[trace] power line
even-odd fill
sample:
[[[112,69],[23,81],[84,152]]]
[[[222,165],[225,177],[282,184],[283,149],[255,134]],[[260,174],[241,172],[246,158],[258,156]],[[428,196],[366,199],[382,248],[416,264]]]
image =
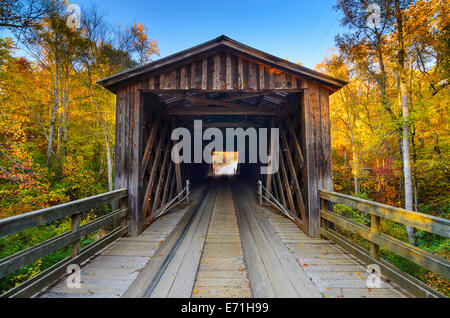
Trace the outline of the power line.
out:
[[[305,39],[303,43],[305,43],[306,44],[309,39],[309,37],[312,31],[324,12],[326,7],[327,7],[330,0],[327,0],[321,10],[318,16],[314,22],[309,29]]]
[[[336,18],[329,27],[326,31],[322,36],[321,38],[308,57],[305,62],[309,62],[309,60],[313,54],[317,49],[322,42],[325,37],[335,24],[338,20],[338,18]]]

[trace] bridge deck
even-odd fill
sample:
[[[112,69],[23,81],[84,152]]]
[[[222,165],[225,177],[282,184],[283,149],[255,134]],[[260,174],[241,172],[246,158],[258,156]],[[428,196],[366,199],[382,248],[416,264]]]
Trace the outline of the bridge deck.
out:
[[[251,188],[237,183],[217,179],[208,189],[195,191],[193,198],[198,204],[194,203],[188,208],[170,213],[157,220],[141,236],[134,238],[121,238],[92,259],[82,268],[81,289],[67,289],[64,279],[42,293],[42,297],[275,297],[407,297],[406,293],[383,278],[381,289],[367,289],[366,284],[367,274],[366,265],[326,240],[309,238],[288,219],[269,209],[257,206]]]

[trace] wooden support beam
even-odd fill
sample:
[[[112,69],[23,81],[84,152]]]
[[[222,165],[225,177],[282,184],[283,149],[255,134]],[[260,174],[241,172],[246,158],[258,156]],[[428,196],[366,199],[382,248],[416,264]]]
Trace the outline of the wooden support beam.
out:
[[[272,171],[273,170],[269,170],[266,176],[266,187],[268,192],[271,192]],[[269,158],[271,158],[272,152],[272,136],[270,136],[269,145]],[[270,127],[268,128],[273,128],[274,126],[274,121],[275,120],[271,119]],[[270,197],[269,193],[266,193],[266,198],[269,199]],[[271,129],[268,130],[271,131]]]
[[[142,167],[143,171],[146,169],[151,155],[157,133],[159,128],[160,128],[161,122],[160,118],[156,117],[152,124],[151,132],[147,140],[142,161]]]
[[[259,97],[261,98],[257,101],[262,100],[262,98],[266,95],[272,94],[269,92],[259,92],[257,93],[243,93],[239,95],[228,97],[223,98],[219,99],[220,98],[214,99],[217,101],[224,102],[228,102],[235,101],[243,99],[247,99],[255,97]],[[186,107],[194,107],[203,105],[206,103],[193,103],[195,104],[186,105]],[[257,105],[259,104],[255,105],[253,106],[259,106]]]
[[[168,140],[166,143],[166,147],[164,152],[164,156],[162,165],[159,171],[160,174],[156,188],[156,192],[154,196],[152,208],[152,212],[159,208],[160,201],[161,197],[162,185],[165,176],[167,172],[167,164],[170,163],[170,148],[171,144]]]
[[[297,155],[300,160],[301,167],[303,167],[304,163],[304,159],[303,152],[300,145],[299,141],[296,135],[296,131],[294,130],[292,122],[292,118],[289,116],[287,116],[287,122],[286,126],[287,126],[292,140],[295,148],[296,152]]]
[[[167,126],[164,126],[163,131],[161,134],[160,139],[158,143],[150,174],[149,179],[144,197],[143,208],[143,218],[147,217],[150,209],[150,201],[154,198],[151,198],[155,181],[157,169],[159,168],[160,164],[160,159],[162,151],[164,145],[169,142],[167,139]]]
[[[293,199],[287,172],[285,166],[283,155],[284,152],[281,148],[280,155],[280,166],[283,179],[284,183],[280,183],[280,185],[284,185],[285,191],[289,205],[290,210],[294,213],[296,212],[294,201]]]
[[[166,179],[164,186],[163,196],[161,202],[162,206],[163,205],[170,200],[168,198],[170,195],[170,191],[171,185],[170,183],[172,180],[174,168],[174,163],[171,161],[169,161],[169,169],[167,174]]]
[[[175,166],[175,173],[176,183],[177,187],[176,187],[178,192],[181,192],[182,188],[182,178],[181,173],[180,164],[174,162]],[[171,130],[173,131],[176,127],[175,119],[173,118],[172,117],[171,124]],[[178,162],[179,161],[178,152],[176,152],[175,151],[173,160]],[[173,141],[173,146],[175,146],[177,142],[175,141]]]
[[[170,183],[170,188],[168,200],[172,200],[175,196],[175,190],[178,186],[177,182],[178,178],[176,174],[174,172],[172,179]],[[181,192],[181,188],[180,191],[178,192]],[[176,172],[176,168],[175,170],[175,171]],[[176,165],[174,166],[176,167]]]
[[[284,149],[286,153],[287,163],[291,176],[291,179],[294,187],[294,191],[296,195],[297,202],[301,218],[305,221],[306,217],[305,212],[306,214],[303,198],[294,166],[294,164],[292,158],[291,152],[288,145],[285,133],[283,129],[280,129],[281,135],[282,144],[284,145]]]
[[[202,116],[211,115],[251,115],[268,116],[272,116],[276,114],[276,111],[272,110],[258,109],[254,109],[254,107],[245,107],[247,106],[235,108],[214,107],[204,107],[200,108],[200,107],[192,109],[190,108],[181,108],[169,110],[168,113],[170,115],[180,116],[181,115]]]
[[[226,122],[213,122],[207,123],[203,122],[202,125],[203,128],[212,128],[210,127],[217,128],[248,128],[252,127],[257,128],[263,128],[267,126],[267,125],[260,123],[255,123],[248,120],[249,121],[230,122],[224,121]],[[184,125],[184,127],[190,128],[194,127],[193,123],[189,123],[188,125]]]
[[[275,177],[276,183],[278,187],[277,191],[278,191],[281,201],[280,201],[284,207],[287,207],[286,203],[286,199],[284,193],[282,184],[280,174],[280,170],[276,175]]]
[[[308,235],[311,237],[320,237],[320,209],[319,190],[323,190],[332,191],[333,184],[332,180],[331,157],[330,127],[329,108],[329,90],[310,81],[301,98],[301,125],[304,150],[304,159],[305,173],[304,177],[305,183],[306,202],[308,225]]]
[[[271,177],[272,180],[271,181],[272,186],[273,184],[272,188],[272,190],[273,188],[272,193],[279,203],[280,201],[280,199],[277,187],[275,174],[274,173]]]
[[[234,89],[230,90],[226,89],[207,89],[194,88],[190,89],[184,89],[186,90],[181,89],[177,90],[178,89],[143,89],[142,92],[146,94],[155,94],[178,93],[185,93],[183,94],[190,93],[198,92],[207,93],[237,93],[242,94],[247,93],[245,94],[263,93],[267,95],[270,94],[282,93],[287,94],[295,94],[302,93],[304,89],[286,89],[282,88],[278,89],[274,88],[257,90],[253,89]]]
[[[211,98],[195,96],[187,95],[187,94],[171,92],[168,92],[163,94],[170,97],[174,97],[206,105],[215,105],[234,108],[237,107],[246,107],[251,106],[253,105],[247,104],[240,104],[227,102]],[[188,107],[190,106],[185,106]]]
[[[141,169],[142,165],[143,143],[143,119],[144,99],[138,86],[136,85],[127,88],[128,94],[129,95],[128,102],[130,120],[127,124],[126,128],[129,132],[128,139],[128,143],[126,140],[120,141],[125,143],[124,150],[130,154],[125,163],[128,167],[125,172],[128,173],[129,209],[128,222],[130,226],[129,230],[130,236],[136,236],[141,233],[143,220],[142,213],[142,185],[143,181],[142,174],[143,170]]]

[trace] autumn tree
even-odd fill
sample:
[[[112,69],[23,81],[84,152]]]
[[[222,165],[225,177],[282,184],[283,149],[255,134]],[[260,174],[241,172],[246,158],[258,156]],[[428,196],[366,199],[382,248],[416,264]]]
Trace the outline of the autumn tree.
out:
[[[23,29],[31,27],[38,22],[49,12],[51,4],[51,0],[0,0],[0,29],[5,28],[12,30]]]
[[[140,66],[150,61],[153,55],[159,55],[159,51],[158,44],[155,40],[151,40],[148,36],[148,30],[142,23],[136,24],[134,22],[130,29],[131,34],[133,39],[132,43],[134,48],[138,55],[138,62]]]
[[[412,1],[388,0],[381,0],[370,3],[363,0],[353,0],[349,1],[339,0],[335,8],[343,13],[342,24],[349,27],[352,32],[336,37],[337,43],[341,51],[348,55],[351,60],[364,69],[379,86],[381,95],[381,104],[390,116],[398,135],[398,139],[401,150],[404,184],[405,209],[413,210],[411,169],[409,145],[409,126],[408,117],[409,113],[405,72],[405,45],[403,23],[403,10]],[[395,112],[388,93],[388,76],[386,66],[388,55],[388,45],[389,37],[396,36],[398,45],[393,53],[396,57],[396,73],[399,86],[399,103],[401,107],[402,121],[400,115]],[[408,235],[412,244],[416,243],[413,227],[407,227]],[[378,5],[374,11],[373,4]]]

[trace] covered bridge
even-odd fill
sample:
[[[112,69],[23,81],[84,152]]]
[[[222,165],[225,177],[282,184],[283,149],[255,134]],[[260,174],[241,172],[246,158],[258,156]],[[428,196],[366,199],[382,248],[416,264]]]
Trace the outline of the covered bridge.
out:
[[[384,260],[380,252],[381,247],[445,278],[450,279],[450,261],[383,233],[381,223],[384,219],[450,238],[450,220],[385,205],[333,192],[330,134],[329,96],[344,86],[345,82],[257,50],[224,36],[151,63],[102,80],[100,84],[116,94],[115,191],[0,220],[0,238],[70,217],[73,225],[69,231],[13,255],[0,259],[0,279],[62,248],[71,246],[71,255],[5,293],[3,297],[331,297],[445,297],[442,294]],[[202,121],[202,128],[279,128],[279,168],[275,173],[261,174],[261,162],[238,161],[236,176],[214,178],[211,164],[197,160],[180,163],[170,154],[175,142],[170,135],[177,126],[195,132],[197,119]],[[353,212],[370,216],[370,225],[357,222],[345,214],[334,211],[335,202],[346,206]],[[111,212],[87,223],[80,223],[83,213],[106,204]],[[105,235],[81,249],[81,238],[101,229]],[[242,148],[232,148],[232,153],[252,150],[249,140]],[[348,232],[366,242],[364,246],[349,239]]]
[[[298,224],[310,237],[319,237],[319,189],[332,191],[329,96],[347,83],[250,47],[223,36],[141,67],[118,74],[99,82],[117,95],[116,117],[115,188],[129,188],[129,207],[131,211],[131,234],[136,235],[141,232],[146,219],[161,206],[166,191],[169,198],[175,193],[166,185],[174,185],[178,193],[188,178],[197,185],[207,176],[208,168],[203,165],[193,164],[175,165],[165,153],[170,149],[170,131],[176,127],[193,127],[194,119],[201,119],[204,127],[276,127],[281,129],[281,147],[280,170],[276,175],[260,176],[256,165],[238,167],[241,172],[256,180],[264,179],[266,189],[277,191],[277,199],[299,217]]]

